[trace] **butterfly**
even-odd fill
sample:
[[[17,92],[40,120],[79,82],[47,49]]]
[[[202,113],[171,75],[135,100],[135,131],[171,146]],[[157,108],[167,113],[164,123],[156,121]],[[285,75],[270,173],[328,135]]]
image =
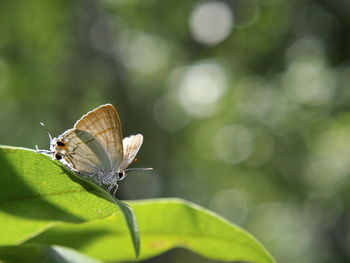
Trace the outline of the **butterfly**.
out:
[[[134,160],[143,142],[143,135],[139,134],[133,135],[122,139],[121,123],[118,113],[112,104],[106,104],[100,106],[84,115],[75,123],[73,128],[66,131],[54,139],[46,127],[50,140],[50,151],[37,149],[37,152],[43,153],[51,155],[53,160],[58,160],[64,165],[79,175],[84,177],[91,178],[110,193],[113,188],[115,188],[113,195],[114,196],[118,188],[118,182],[124,179],[130,170],[152,170],[152,168],[127,168]]]

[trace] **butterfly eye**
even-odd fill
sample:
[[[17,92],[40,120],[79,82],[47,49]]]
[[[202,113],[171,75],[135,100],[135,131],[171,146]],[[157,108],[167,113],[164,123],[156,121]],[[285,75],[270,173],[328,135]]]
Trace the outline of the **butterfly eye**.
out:
[[[120,180],[124,179],[126,174],[125,175],[125,171],[121,170],[120,169],[117,175],[118,176],[118,180]]]
[[[62,158],[62,156],[58,154],[55,154],[55,158],[58,160],[61,160]]]
[[[61,141],[57,141],[57,145],[60,146],[64,147],[66,145]]]

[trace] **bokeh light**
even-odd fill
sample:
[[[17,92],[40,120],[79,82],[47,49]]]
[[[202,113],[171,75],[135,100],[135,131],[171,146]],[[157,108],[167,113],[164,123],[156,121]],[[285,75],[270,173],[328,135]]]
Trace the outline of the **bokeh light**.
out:
[[[337,193],[345,186],[348,179],[347,177],[349,173],[350,165],[349,161],[350,155],[350,149],[348,146],[350,142],[349,126],[350,122],[350,116],[347,115],[329,125],[319,134],[315,136],[314,141],[311,146],[312,150],[306,164],[305,176],[312,190],[322,195],[331,196]]]
[[[283,76],[282,80],[282,84],[290,98],[300,103],[312,104],[313,105],[327,104],[334,94],[336,81],[333,71],[327,67],[325,63],[322,48],[316,39],[302,39],[292,45],[287,53],[289,63],[287,71]]]
[[[190,20],[190,24],[191,32],[195,40],[201,43],[208,45],[214,45],[224,40],[230,33],[233,26],[233,14],[232,10],[225,2],[217,1],[206,1],[201,3],[194,9]]]
[[[206,117],[214,113],[217,108],[217,104],[222,96],[223,96],[227,88],[226,77],[225,71],[221,65],[215,62],[202,62],[182,69],[182,75],[180,78],[178,85],[178,95],[180,103],[189,115],[195,117]]]
[[[242,125],[229,125],[231,126],[226,126],[219,130],[215,136],[213,142],[214,149],[217,156],[222,161],[234,164],[241,162],[245,160],[251,156],[254,150],[254,146],[255,136],[254,132],[249,128]]]
[[[122,53],[122,56],[126,65],[130,68],[138,73],[147,75],[159,71],[166,65],[169,58],[168,54],[168,50],[165,43],[158,36],[154,35],[140,33],[135,35],[125,43],[124,49]]]

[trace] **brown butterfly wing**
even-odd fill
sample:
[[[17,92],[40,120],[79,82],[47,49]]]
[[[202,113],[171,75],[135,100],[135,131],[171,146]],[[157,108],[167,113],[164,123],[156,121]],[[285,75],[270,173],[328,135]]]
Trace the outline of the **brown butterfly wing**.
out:
[[[135,159],[136,155],[140,148],[143,142],[143,135],[141,134],[136,134],[138,135],[133,135],[125,138],[123,139],[124,151],[124,157],[122,162],[120,166],[121,169],[125,170],[134,159]]]
[[[105,150],[98,140],[92,135],[88,132],[83,130],[75,129],[70,129],[63,134],[54,142],[55,146],[54,145],[55,156],[59,155],[65,163],[70,167],[82,173],[91,174],[100,171],[107,170],[111,169],[110,165],[110,161]]]
[[[117,170],[122,162],[123,158],[123,148],[122,139],[121,124],[119,116],[115,108],[110,104],[99,106],[99,107],[91,111],[86,114],[79,120],[75,123],[74,128],[76,129],[83,130],[88,132],[96,138],[106,151],[108,155],[111,165],[113,171]]]

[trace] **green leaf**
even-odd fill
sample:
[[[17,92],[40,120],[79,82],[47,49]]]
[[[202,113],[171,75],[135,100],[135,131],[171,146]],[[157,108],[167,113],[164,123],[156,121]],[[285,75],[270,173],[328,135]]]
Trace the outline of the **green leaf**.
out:
[[[139,257],[140,249],[140,238],[139,233],[138,226],[136,222],[136,218],[134,214],[132,209],[126,204],[122,202],[119,200],[115,199],[116,202],[119,206],[124,215],[124,217],[128,226],[129,231],[132,238],[134,249],[135,249],[136,257]]]
[[[116,212],[116,204],[119,207],[127,222],[132,238],[136,255],[139,255],[139,237],[137,229],[136,221],[131,209],[129,209],[121,202],[113,198],[101,188],[101,192],[95,191],[98,187],[82,180],[69,172],[57,162],[52,161],[49,157],[31,150],[4,146],[0,148],[0,183],[1,187],[0,196],[0,224],[1,228],[0,245],[13,245],[22,243],[22,242],[55,225],[64,223],[81,223],[96,219],[103,218]],[[97,195],[105,197],[105,199],[97,197]],[[120,221],[119,217],[116,222]]]
[[[128,202],[133,209],[138,219],[140,233],[142,237],[140,259],[145,259],[157,255],[175,247],[183,247],[193,251],[205,257],[215,260],[233,261],[238,260],[265,263],[275,262],[273,258],[257,240],[245,231],[217,215],[201,207],[179,199],[160,199],[136,202]],[[74,248],[92,257],[105,261],[133,261],[132,247],[128,241],[129,234],[126,225],[115,225],[110,223],[116,219],[112,216],[102,220],[94,221],[76,226],[67,224],[55,227],[29,241],[36,244],[48,244],[54,242],[59,245]]]
[[[53,249],[57,250],[52,244],[76,250],[90,257],[105,261],[131,261],[135,259],[134,252],[138,253],[140,246],[138,229],[135,220],[135,214],[139,223],[139,230],[142,237],[140,259],[144,259],[157,255],[174,247],[184,247],[210,259],[231,261],[236,260],[269,263],[274,261],[265,248],[248,233],[217,215],[196,205],[177,199],[152,200],[140,202],[130,202],[126,205],[102,191],[97,191],[95,187],[71,174],[58,163],[45,156],[30,150],[7,147],[0,147],[0,253],[0,257],[11,257],[11,253],[18,253],[23,249],[28,256],[27,262],[36,262],[32,260],[40,257],[40,253]],[[120,207],[119,213],[115,213],[116,204]],[[33,246],[32,254],[30,254],[29,246]],[[127,221],[121,220],[123,214]],[[130,207],[135,211],[134,215]],[[129,239],[132,232],[132,240]]]
[[[130,234],[132,239],[134,251],[135,251],[136,259],[139,255],[140,251],[140,237],[138,228],[136,218],[132,209],[125,203],[111,196],[105,189],[101,188],[98,186],[96,186],[106,198],[110,200],[117,205],[122,213],[127,224],[129,230],[129,234]]]
[[[81,179],[91,184],[98,189],[104,197],[105,199],[109,200],[117,205],[122,213],[127,224],[132,241],[136,257],[136,259],[139,255],[140,251],[140,238],[136,218],[132,209],[125,203],[117,199],[106,191],[107,190],[95,184],[92,179],[88,179],[78,176]]]

